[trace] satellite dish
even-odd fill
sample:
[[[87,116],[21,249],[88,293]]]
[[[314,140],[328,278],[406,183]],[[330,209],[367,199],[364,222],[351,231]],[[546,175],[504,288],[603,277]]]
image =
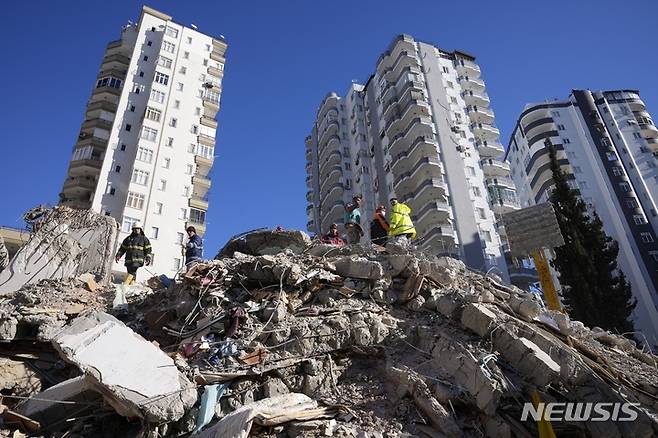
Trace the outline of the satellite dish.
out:
[[[198,29],[196,25],[192,23],[191,25],[190,23],[190,27],[196,30]]]

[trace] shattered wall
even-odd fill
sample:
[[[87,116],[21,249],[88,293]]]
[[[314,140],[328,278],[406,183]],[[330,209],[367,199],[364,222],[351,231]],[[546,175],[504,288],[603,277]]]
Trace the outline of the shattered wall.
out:
[[[111,217],[98,214],[89,210],[75,210],[61,205],[46,211],[35,226],[35,231],[29,240],[16,254],[6,269],[0,273],[0,295],[19,290],[24,284],[32,284],[44,279],[61,279],[74,277],[83,273],[90,272],[94,274],[103,282],[109,281],[118,232],[116,221]]]

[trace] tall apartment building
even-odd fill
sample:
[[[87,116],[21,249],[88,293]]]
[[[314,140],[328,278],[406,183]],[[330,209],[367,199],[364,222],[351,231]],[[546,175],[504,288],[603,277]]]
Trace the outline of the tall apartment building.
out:
[[[638,303],[633,316],[637,326],[647,335],[658,337],[658,230],[658,131],[636,89],[595,92],[574,89],[568,100],[527,105],[519,117],[508,146],[506,158],[511,164],[513,178],[523,205],[527,206],[548,200],[553,184],[548,151],[544,143],[547,138],[555,145],[559,162],[574,189],[579,190],[581,197],[601,218],[605,232],[619,243],[618,265],[628,278]]]
[[[88,103],[60,197],[60,204],[83,209],[89,208],[115,217],[122,227],[121,239],[128,234],[134,222],[141,222],[154,250],[153,271],[173,275],[183,263],[181,249],[186,225],[194,225],[202,236],[205,230],[205,216],[208,209],[209,172],[213,164],[217,123],[215,119],[220,104],[226,45],[222,38],[215,38],[198,32],[195,26],[187,27],[174,22],[170,16],[145,6],[137,24],[130,23],[122,29],[121,38],[108,44]]]
[[[446,51],[432,44],[417,41],[407,35],[399,35],[376,63],[376,70],[364,86],[354,84],[345,98],[330,93],[320,105],[311,135],[306,139],[309,231],[324,232],[330,222],[342,222],[343,205],[353,194],[371,190],[373,195],[364,195],[369,214],[378,203],[387,205],[390,197],[394,196],[411,207],[421,246],[437,254],[449,254],[461,258],[470,267],[484,271],[495,270],[506,280],[510,278],[504,253],[504,229],[497,227],[497,214],[518,208],[515,188],[509,177],[509,165],[499,158],[504,153],[487,93],[474,57],[459,51]],[[528,272],[522,268],[513,273],[520,279]]]

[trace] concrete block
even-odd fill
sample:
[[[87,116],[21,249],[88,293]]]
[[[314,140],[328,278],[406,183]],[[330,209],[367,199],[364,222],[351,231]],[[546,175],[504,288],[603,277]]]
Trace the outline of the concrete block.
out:
[[[473,331],[482,337],[486,337],[493,328],[494,328],[496,320],[496,315],[484,305],[471,303],[465,307],[461,317],[461,322],[463,326]]]
[[[173,360],[157,347],[134,332],[120,321],[110,315],[100,312],[94,312],[77,318],[54,337],[52,343],[63,359],[77,366],[89,379],[95,390],[103,394],[108,403],[121,415],[144,418],[150,422],[159,423],[175,421],[181,418],[186,410],[193,406],[197,398],[196,387],[178,371]]]
[[[376,280],[381,278],[385,275],[381,263],[360,257],[354,256],[351,257],[345,257],[335,260],[336,272],[343,277],[350,277],[354,278]]]
[[[456,319],[459,318],[459,312],[461,308],[461,304],[454,296],[450,295],[443,295],[437,300],[436,305],[437,310],[442,314],[447,317]]]

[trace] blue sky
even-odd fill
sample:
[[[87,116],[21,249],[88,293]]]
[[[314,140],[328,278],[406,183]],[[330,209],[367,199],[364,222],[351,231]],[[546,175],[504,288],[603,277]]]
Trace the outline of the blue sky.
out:
[[[229,44],[218,130],[218,154],[212,174],[206,250],[209,257],[233,234],[260,227],[281,225],[287,228],[306,228],[304,137],[309,133],[318,104],[329,90],[344,93],[352,80],[365,81],[373,70],[377,59],[397,34],[406,33],[449,50],[460,49],[478,57],[504,145],[525,103],[567,97],[572,88],[608,89],[638,88],[650,111],[658,115],[658,1],[414,1],[362,1],[153,1],[147,4],[171,15],[181,24],[195,23],[203,33],[225,36]],[[0,71],[0,225],[22,226],[21,213],[40,202],[55,203],[63,182],[71,152],[106,43],[119,37],[120,26],[139,17],[141,1],[79,1],[12,1],[4,3],[0,29],[0,48],[4,66]]]

